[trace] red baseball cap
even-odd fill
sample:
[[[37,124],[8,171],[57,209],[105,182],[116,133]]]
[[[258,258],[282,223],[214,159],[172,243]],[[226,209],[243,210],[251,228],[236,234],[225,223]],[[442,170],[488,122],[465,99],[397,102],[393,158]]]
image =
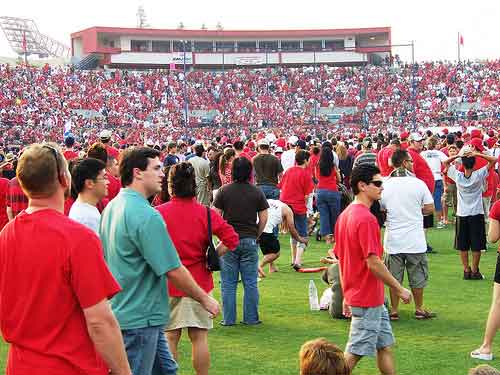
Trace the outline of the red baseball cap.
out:
[[[400,139],[403,140],[407,139],[409,137],[410,133],[406,131],[403,131],[400,135]]]
[[[471,138],[474,139],[472,138],[477,138],[482,139],[481,131],[478,129],[473,129],[470,134],[471,134]]]
[[[472,138],[468,143],[468,144],[473,146],[478,150],[481,152],[485,151],[484,150],[484,146],[482,140],[478,138]]]

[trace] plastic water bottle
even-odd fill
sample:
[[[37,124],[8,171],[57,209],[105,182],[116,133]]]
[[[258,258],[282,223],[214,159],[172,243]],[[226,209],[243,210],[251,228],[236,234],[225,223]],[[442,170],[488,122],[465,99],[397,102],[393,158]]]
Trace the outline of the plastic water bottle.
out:
[[[313,280],[310,280],[309,287],[309,298],[310,310],[313,311],[319,311],[320,309],[317,289]]]

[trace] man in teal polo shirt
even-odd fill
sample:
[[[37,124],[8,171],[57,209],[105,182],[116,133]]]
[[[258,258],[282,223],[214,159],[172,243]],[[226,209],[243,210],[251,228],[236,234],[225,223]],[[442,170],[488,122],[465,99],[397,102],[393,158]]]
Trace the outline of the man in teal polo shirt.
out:
[[[187,269],[181,264],[175,248],[167,232],[165,224],[160,214],[151,207],[147,199],[160,191],[163,175],[158,151],[145,147],[130,149],[124,152],[120,164],[121,183],[125,187],[108,205],[102,215],[100,230],[106,260],[111,271],[122,287],[122,291],[111,300],[112,308],[120,324],[125,343],[129,362],[134,375],[147,375],[176,374],[177,365],[172,357],[163,334],[163,328],[169,319],[169,307],[167,289],[167,280],[191,297],[201,303],[206,310],[215,316],[219,313],[219,304],[198,286]]]

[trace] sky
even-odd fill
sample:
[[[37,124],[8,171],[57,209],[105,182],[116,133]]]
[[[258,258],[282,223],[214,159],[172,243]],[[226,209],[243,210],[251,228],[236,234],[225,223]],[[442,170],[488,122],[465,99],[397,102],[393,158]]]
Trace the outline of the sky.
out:
[[[144,7],[149,24],[155,28],[176,28],[181,21],[187,29],[200,29],[203,23],[212,30],[219,21],[226,30],[285,29],[318,29],[392,26],[392,44],[405,44],[415,40],[415,57],[417,61],[440,60],[456,60],[458,33],[463,35],[464,45],[461,49],[461,58],[466,59],[500,59],[500,0],[419,0],[415,1],[401,0],[360,0],[352,1],[326,0],[255,0],[247,1],[233,0],[213,1],[201,0],[168,1],[152,0],[121,0],[45,1],[35,0],[13,1],[3,0],[0,15],[33,18],[40,31],[70,46],[70,33],[94,26],[135,27],[137,9],[140,4]],[[0,56],[16,57],[4,35],[0,32]],[[406,61],[410,59],[411,49],[407,47],[393,48],[393,53],[398,54]]]

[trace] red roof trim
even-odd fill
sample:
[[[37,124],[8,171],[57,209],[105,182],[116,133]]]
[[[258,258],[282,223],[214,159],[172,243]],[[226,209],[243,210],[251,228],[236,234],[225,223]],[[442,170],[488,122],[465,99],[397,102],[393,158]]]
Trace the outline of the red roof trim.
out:
[[[79,31],[71,34],[72,38],[80,37],[83,33],[92,32],[145,36],[160,36],[176,38],[223,38],[227,39],[232,38],[274,38],[315,37],[338,36],[342,35],[386,33],[391,33],[391,27],[356,28],[338,29],[318,29],[314,30],[310,29],[298,30],[224,30],[220,31],[214,30],[190,30],[168,29],[148,29],[132,28],[104,27],[96,26]]]

